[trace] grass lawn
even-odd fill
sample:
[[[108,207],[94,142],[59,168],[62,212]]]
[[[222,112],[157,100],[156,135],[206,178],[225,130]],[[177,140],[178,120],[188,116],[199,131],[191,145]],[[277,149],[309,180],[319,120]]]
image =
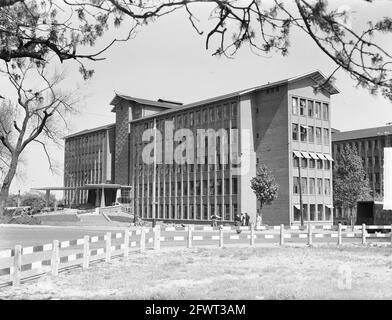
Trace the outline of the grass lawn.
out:
[[[334,246],[304,247],[280,247],[276,246],[251,248],[223,248],[163,249],[158,252],[150,251],[144,254],[132,253],[127,261],[122,258],[93,265],[86,271],[75,269],[62,273],[57,277],[48,276],[23,284],[19,287],[6,287],[0,289],[0,299],[50,299],[54,298],[67,299],[392,299],[392,247],[367,247],[348,245],[340,248]]]

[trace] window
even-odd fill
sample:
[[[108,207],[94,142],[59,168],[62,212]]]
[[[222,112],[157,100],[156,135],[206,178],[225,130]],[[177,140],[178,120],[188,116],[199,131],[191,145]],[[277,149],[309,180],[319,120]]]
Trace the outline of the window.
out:
[[[324,160],[324,169],[326,170],[330,170],[330,161],[328,160]]]
[[[331,220],[331,209],[327,207],[324,207],[325,213],[325,220]]]
[[[321,178],[317,178],[317,195],[322,195],[323,193],[323,187],[322,180]]]
[[[201,193],[201,185],[200,181],[196,181],[196,195],[200,195]]]
[[[309,168],[314,169],[315,167],[315,159],[309,159]]]
[[[306,194],[308,193],[307,184],[307,179],[308,178],[304,177],[302,178],[301,179],[301,186],[302,194]]]
[[[321,119],[321,104],[320,102],[316,102],[315,105],[315,116],[317,119]]]
[[[315,193],[315,178],[309,178],[309,194],[314,195]]]
[[[308,116],[310,117],[314,117],[314,105],[313,101],[308,101]]]
[[[304,99],[300,99],[300,115],[302,116],[306,116],[306,100]]]
[[[302,158],[301,161],[301,168],[307,168],[307,159],[306,158]]]
[[[224,104],[224,119],[229,119],[230,115],[230,105],[228,104]]]
[[[203,180],[203,195],[207,195],[207,180]]]
[[[324,184],[324,193],[326,196],[330,196],[331,194],[330,179],[325,179]]]
[[[317,213],[318,219],[319,221],[323,220],[323,206],[322,204],[318,204],[317,207],[317,211],[318,215]]]
[[[300,167],[299,166],[299,158],[294,155],[293,156],[293,166],[296,168]]]
[[[194,124],[194,114],[192,111],[190,114],[190,126],[193,126]]]
[[[315,221],[315,204],[310,204],[309,207],[310,215],[310,219],[311,221]]]
[[[314,128],[313,126],[309,126],[307,130],[308,132],[307,131],[308,139],[309,143],[314,143]]]
[[[323,160],[319,159],[317,161],[317,169],[323,169]]]
[[[322,142],[322,136],[321,129],[320,127],[316,127],[316,143],[321,144]]]
[[[209,109],[210,122],[211,121],[212,123],[215,119],[215,108],[213,107]]]
[[[329,117],[329,107],[327,103],[323,103],[323,120],[324,120],[328,121]]]
[[[294,221],[300,221],[301,217],[300,212],[301,211],[294,206]]]
[[[237,178],[232,178],[232,194],[237,194]]]
[[[196,218],[197,220],[201,220],[201,205],[197,204],[196,207]]]
[[[225,209],[225,213],[224,220],[230,220],[230,206],[227,204],[224,205]]]
[[[225,194],[228,195],[230,194],[230,182],[228,178],[227,177],[224,181]]]
[[[214,179],[211,179],[209,185],[209,189],[210,189],[209,193],[210,195],[214,195],[215,191],[215,183]]]
[[[203,112],[203,122],[206,123],[207,123],[207,109],[204,109]]]
[[[233,119],[234,118],[237,116],[237,103],[232,103],[231,107],[233,108],[231,108],[232,112],[231,114]]]
[[[199,124],[201,123],[201,113],[202,112],[198,111],[196,113],[196,123]]]
[[[300,136],[301,142],[306,142],[307,140],[307,129],[306,127],[301,125],[300,128]]]
[[[222,195],[222,181],[223,180],[219,179],[217,181],[217,195]]]
[[[204,204],[203,207],[203,220],[208,220],[208,209],[207,204]]]
[[[298,98],[292,98],[292,113],[295,115],[299,114],[298,113]]]
[[[324,128],[323,131],[324,144],[328,145],[329,143],[329,129]]]
[[[217,109],[217,120],[221,120],[222,118],[222,106],[218,106]]]
[[[292,124],[292,139],[295,141],[299,140],[298,139],[298,124]]]
[[[294,194],[298,194],[299,192],[299,177],[294,177],[293,180],[293,192]]]

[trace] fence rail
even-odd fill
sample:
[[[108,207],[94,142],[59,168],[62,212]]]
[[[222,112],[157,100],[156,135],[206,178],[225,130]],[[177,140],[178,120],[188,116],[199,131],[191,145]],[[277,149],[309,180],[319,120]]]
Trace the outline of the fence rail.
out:
[[[86,236],[78,239],[61,241],[55,240],[51,243],[24,247],[17,245],[12,249],[0,251],[0,285],[18,285],[23,281],[49,273],[56,276],[61,271],[76,267],[88,268],[90,264],[102,261],[108,262],[114,257],[128,257],[130,250],[143,252],[147,249],[159,250],[163,246],[176,246],[180,245],[189,248],[193,246],[214,245],[222,247],[226,244],[242,244],[246,243],[251,246],[264,243],[275,243],[283,246],[287,239],[294,239],[295,243],[306,241],[306,245],[312,245],[316,239],[336,239],[338,245],[343,245],[343,239],[351,239],[356,238],[361,239],[361,244],[366,244],[368,239],[389,238],[392,246],[392,226],[383,226],[363,225],[351,227],[339,225],[336,228],[332,226],[313,226],[309,224],[303,228],[295,226],[286,227],[282,225],[278,226],[238,227],[226,226],[215,228],[208,226],[165,227],[147,228],[141,228],[134,230],[125,229],[121,232],[109,232],[104,235]],[[368,230],[382,230],[382,232],[372,233]]]

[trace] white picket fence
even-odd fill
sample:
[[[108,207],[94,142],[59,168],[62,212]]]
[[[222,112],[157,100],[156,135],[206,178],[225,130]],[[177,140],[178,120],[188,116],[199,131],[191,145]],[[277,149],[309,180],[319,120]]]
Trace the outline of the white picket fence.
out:
[[[133,230],[126,229],[120,232],[97,236],[85,236],[79,239],[62,241],[55,240],[51,243],[34,246],[24,247],[17,245],[12,249],[0,251],[0,285],[17,285],[24,281],[38,277],[48,273],[56,276],[61,271],[76,267],[89,268],[89,264],[104,261],[108,262],[114,257],[128,257],[131,250],[143,252],[150,248],[158,251],[163,246],[179,246],[190,248],[194,246],[217,245],[222,248],[224,245],[247,244],[253,247],[257,244],[272,243],[283,245],[288,238],[293,243],[301,242],[311,246],[316,239],[320,241],[335,239],[338,245],[343,245],[343,239],[361,238],[361,244],[366,244],[368,239],[377,239],[381,238],[392,243],[392,226],[368,226],[364,225],[349,227],[340,225],[335,228],[327,225],[317,226],[308,224],[305,228],[294,226],[286,227],[282,225],[278,226],[240,227],[241,232],[236,234],[237,227],[229,226],[223,226],[216,228],[209,226],[163,227],[149,228],[140,228]],[[370,233],[369,230],[381,230],[385,232]]]

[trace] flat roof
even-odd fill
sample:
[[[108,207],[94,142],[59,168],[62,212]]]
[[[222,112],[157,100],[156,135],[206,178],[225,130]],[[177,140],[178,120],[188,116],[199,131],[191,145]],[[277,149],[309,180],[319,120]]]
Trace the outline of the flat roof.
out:
[[[128,101],[132,101],[143,105],[153,106],[167,109],[176,108],[182,103],[178,102],[174,102],[172,103],[168,100],[164,100],[160,99],[157,101],[146,99],[134,97],[124,94],[115,92],[115,97],[111,100],[110,105],[116,105],[119,99],[123,99]]]
[[[376,127],[347,131],[333,132],[332,137],[332,141],[341,141],[352,140],[363,139],[385,135],[392,135],[392,125],[388,125],[386,126]]]
[[[94,132],[111,129],[111,128],[115,127],[115,123],[107,125],[106,125],[94,128],[88,129],[83,130],[69,135],[63,137],[63,139],[66,139],[87,134]]]
[[[117,184],[108,184],[102,183],[100,184],[87,184],[83,186],[67,187],[48,187],[32,188],[32,190],[41,190],[45,191],[49,190],[50,191],[69,190],[73,190],[78,189],[83,190],[94,189],[98,189],[102,188],[107,189],[129,188],[132,188],[132,186],[123,185]]]
[[[241,90],[207,99],[188,104],[160,112],[141,118],[130,121],[131,122],[135,122],[142,121],[148,119],[152,119],[158,117],[162,115],[169,114],[178,111],[182,111],[194,107],[215,102],[229,99],[237,97],[254,92],[260,90],[297,81],[307,78],[311,78],[313,80],[317,83],[327,79],[319,70],[314,70],[316,71],[309,72],[299,76],[293,77],[278,81],[254,87]],[[334,86],[330,84],[326,84],[325,88],[331,95],[339,93],[339,90]]]

